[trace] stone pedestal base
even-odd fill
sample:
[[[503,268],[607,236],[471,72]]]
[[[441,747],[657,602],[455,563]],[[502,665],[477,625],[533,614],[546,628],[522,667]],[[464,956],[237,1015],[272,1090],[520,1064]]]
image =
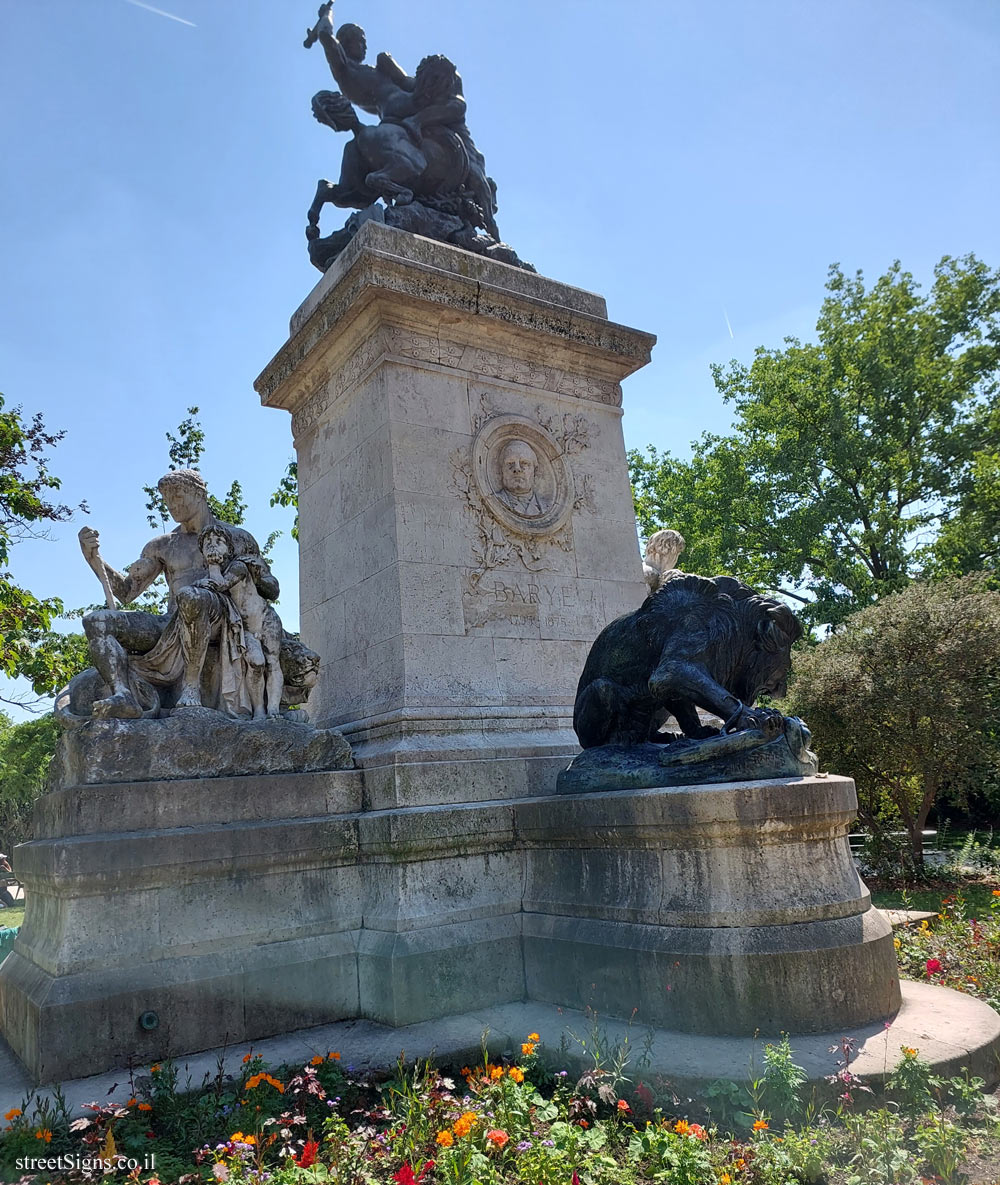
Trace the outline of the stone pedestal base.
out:
[[[27,916],[13,953],[0,969],[0,1013],[6,1038],[37,1079],[49,1080],[346,1018],[364,1017],[396,1027],[523,1000],[584,1009],[681,1032],[738,1035],[843,1031],[890,1018],[901,1004],[891,932],[855,871],[846,836],[856,802],[850,779],[828,777],[575,795],[552,795],[385,810],[363,810],[363,770],[324,773],[93,786],[49,794],[39,802],[35,841],[16,851],[17,868],[26,885]],[[140,1025],[147,1013],[156,1013],[155,1028]]]
[[[13,951],[0,967],[0,1023],[4,1036],[36,1081],[54,1081],[106,1069],[359,1015],[356,942],[362,914],[356,818],[361,799],[361,773],[347,771],[128,783],[71,788],[47,794],[36,805],[35,840],[15,849],[15,866],[25,886],[26,915]]]

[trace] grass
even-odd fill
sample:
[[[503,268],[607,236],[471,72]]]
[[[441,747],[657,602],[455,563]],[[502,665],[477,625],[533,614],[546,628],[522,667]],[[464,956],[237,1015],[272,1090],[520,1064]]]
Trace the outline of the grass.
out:
[[[4,909],[0,909],[0,927],[9,928],[18,928],[23,922],[25,910],[23,905],[19,905],[14,907],[8,907]]]
[[[907,890],[901,889],[881,889],[872,891],[873,904],[880,909],[907,909],[937,913],[942,912],[943,898],[955,896],[955,884],[931,888]],[[994,889],[1000,886],[994,883],[971,882],[961,885],[961,891],[966,903],[968,916],[984,915],[992,906],[994,899],[992,894]]]

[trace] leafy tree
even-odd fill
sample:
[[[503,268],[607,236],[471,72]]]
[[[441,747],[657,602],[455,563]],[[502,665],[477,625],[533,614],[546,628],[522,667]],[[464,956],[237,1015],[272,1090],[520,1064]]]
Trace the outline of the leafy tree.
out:
[[[881,595],[901,589],[926,566],[964,571],[980,567],[991,552],[996,555],[998,379],[1000,372],[1000,273],[971,256],[942,259],[926,296],[897,262],[867,290],[860,272],[852,278],[831,267],[814,345],[787,338],[783,349],[759,348],[749,368],[737,362],[711,368],[718,391],[735,407],[736,423],[730,436],[704,434],[687,462],[652,448],[629,455],[638,516],[644,534],[664,525],[679,529],[689,542],[684,565],[695,570],[733,572],[756,584],[798,599],[811,623],[835,624]],[[945,528],[938,555],[932,545],[943,523]]]
[[[15,724],[4,714],[0,712],[0,850],[9,854],[14,846],[31,838],[31,814],[34,801],[44,791],[49,763],[54,752],[59,730],[54,717],[49,715]]]
[[[199,468],[205,449],[205,434],[198,419],[199,407],[193,406],[187,409],[187,416],[178,426],[176,436],[168,430],[165,434],[168,444],[168,469],[173,470],[184,468]],[[211,509],[217,519],[235,525],[243,525],[247,507],[240,482],[234,479],[225,498],[221,500],[210,493],[208,498]],[[155,484],[142,487],[146,497],[147,519],[151,527],[165,532],[173,529],[173,523],[161,494]],[[160,576],[134,606],[152,612],[165,612],[168,596],[166,584]],[[272,532],[261,547],[262,553],[267,556],[281,532]]]
[[[169,431],[165,433],[168,444],[169,469],[198,468],[205,450],[205,435],[198,419],[199,407],[193,406],[187,409],[188,416],[179,424],[176,436]],[[221,500],[210,494],[209,503],[215,518],[236,525],[242,525],[247,507],[239,481],[233,480],[225,499]],[[172,529],[170,517],[165,502],[156,486],[144,486],[142,491],[147,495],[146,511],[151,528]],[[273,545],[274,535],[269,542]]]
[[[860,819],[872,828],[885,820],[887,804],[907,829],[915,865],[922,863],[921,834],[936,802],[944,795],[963,807],[970,790],[997,786],[1000,775],[1000,591],[991,589],[983,574],[913,584],[850,616],[830,638],[797,654],[794,679],[785,708],[809,723],[823,767],[852,776],[857,783]]]
[[[46,453],[61,440],[63,433],[47,431],[40,413],[27,420],[18,405],[6,411],[4,398],[0,395],[0,672],[11,678],[21,676],[29,680],[36,695],[52,694],[79,662],[80,643],[53,631],[50,624],[62,613],[62,602],[56,597],[41,598],[17,584],[7,567],[12,546],[26,539],[45,537],[47,525],[67,520],[72,514],[70,507],[49,500],[50,492],[60,488],[60,480],[49,471]]]

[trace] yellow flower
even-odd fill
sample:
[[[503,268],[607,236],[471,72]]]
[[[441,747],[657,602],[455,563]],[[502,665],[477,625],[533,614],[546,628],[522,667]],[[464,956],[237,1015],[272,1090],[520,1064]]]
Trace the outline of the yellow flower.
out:
[[[753,1126],[753,1130],[768,1130],[769,1126],[767,1122],[763,1119],[759,1119],[754,1122]]]
[[[690,1130],[690,1124],[685,1119],[680,1119],[675,1124],[673,1130],[680,1135],[687,1135]]]
[[[535,1045],[529,1041],[521,1044],[522,1055],[529,1056],[535,1052]]]
[[[7,1121],[11,1121],[16,1118],[22,1116],[23,1112],[18,1108],[14,1108],[4,1114]]]
[[[723,1173],[719,1178],[719,1185],[731,1185],[731,1176],[727,1173]]]
[[[540,1037],[538,1033],[532,1033],[528,1035],[528,1042],[540,1042]]]
[[[230,1142],[235,1143],[240,1143],[245,1142],[245,1137],[243,1131],[237,1131],[230,1136]]]
[[[436,1138],[436,1143],[443,1147],[450,1147],[454,1144],[454,1139],[451,1132],[446,1129],[439,1132]]]
[[[901,941],[897,936],[893,941],[895,949],[898,950],[901,948]]]
[[[499,1065],[491,1066],[490,1073],[490,1078],[494,1081],[499,1081],[503,1076],[504,1072],[503,1067]]]
[[[524,1080],[524,1074],[520,1067],[511,1067],[508,1071],[509,1076],[517,1083],[522,1083]]]
[[[917,1049],[903,1046],[901,1049],[905,1057],[912,1058],[916,1057],[917,1053]]]
[[[326,1060],[323,1056],[318,1055],[311,1059],[310,1064],[315,1067],[324,1064]]]

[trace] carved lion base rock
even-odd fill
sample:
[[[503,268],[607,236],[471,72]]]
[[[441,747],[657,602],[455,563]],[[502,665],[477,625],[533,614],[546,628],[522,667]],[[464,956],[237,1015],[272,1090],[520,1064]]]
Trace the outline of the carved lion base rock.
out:
[[[49,772],[49,788],[117,783],[351,769],[353,764],[351,747],[339,732],[284,718],[243,722],[206,708],[185,708],[164,719],[128,721],[115,719],[93,720],[62,735]]]

